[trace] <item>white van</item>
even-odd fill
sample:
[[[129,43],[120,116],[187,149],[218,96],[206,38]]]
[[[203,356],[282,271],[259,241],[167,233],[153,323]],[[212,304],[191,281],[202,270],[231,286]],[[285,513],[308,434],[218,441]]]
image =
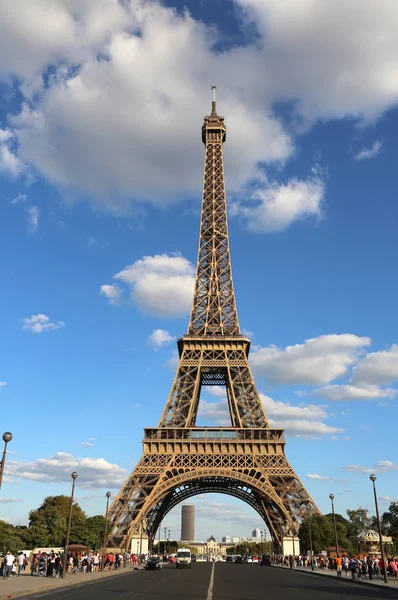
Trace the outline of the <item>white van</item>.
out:
[[[191,568],[191,553],[190,549],[186,548],[181,548],[177,550],[176,561],[176,568],[182,567],[186,567]]]

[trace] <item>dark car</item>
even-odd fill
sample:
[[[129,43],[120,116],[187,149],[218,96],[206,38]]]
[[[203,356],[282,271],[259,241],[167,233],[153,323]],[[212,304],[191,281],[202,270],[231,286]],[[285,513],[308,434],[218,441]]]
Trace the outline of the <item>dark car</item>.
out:
[[[234,562],[236,563],[243,564],[244,561],[242,556],[238,555],[237,555]]]
[[[260,566],[271,566],[271,556],[269,555],[264,555],[266,554],[262,555],[260,563]]]
[[[162,569],[163,565],[163,562],[161,558],[157,556],[153,556],[148,559],[146,563],[145,568],[148,570],[157,570]]]
[[[231,555],[227,555],[226,558],[226,562],[233,562],[233,557]]]

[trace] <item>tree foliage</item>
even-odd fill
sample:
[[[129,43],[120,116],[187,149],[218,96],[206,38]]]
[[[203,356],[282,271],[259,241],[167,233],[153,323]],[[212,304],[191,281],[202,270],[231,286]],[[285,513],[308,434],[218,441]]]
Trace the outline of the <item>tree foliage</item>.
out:
[[[357,537],[359,533],[370,528],[372,525],[372,518],[368,516],[368,510],[361,507],[357,509],[353,510],[347,509],[346,513],[347,513],[349,521],[351,528],[351,535]]]
[[[335,546],[335,534],[332,514],[326,515],[313,515],[304,519],[300,527],[299,534],[301,550],[303,554],[307,553],[310,549],[309,530],[309,526],[311,526],[312,542],[313,552],[316,554],[326,550],[328,547]],[[355,547],[355,541],[352,536],[352,531],[350,523],[342,515],[336,514],[336,527],[338,538],[338,546],[349,553],[353,551]]]

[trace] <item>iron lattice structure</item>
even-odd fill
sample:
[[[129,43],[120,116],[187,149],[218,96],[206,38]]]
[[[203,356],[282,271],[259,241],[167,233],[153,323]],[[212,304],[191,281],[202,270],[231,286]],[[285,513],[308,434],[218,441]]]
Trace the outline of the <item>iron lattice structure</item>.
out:
[[[145,429],[142,457],[111,505],[109,515],[111,525],[110,544],[116,547],[126,547],[132,537],[146,533],[152,540],[164,516],[180,502],[192,496],[207,492],[223,493],[242,499],[257,511],[268,527],[276,549],[280,549],[284,535],[297,531],[300,518],[309,511],[314,513],[319,511],[286,458],[284,451],[285,442],[283,429],[270,429],[248,362],[250,340],[240,333],[233,285],[229,246],[223,159],[223,144],[226,138],[225,119],[217,114],[214,94],[211,114],[205,117],[202,129],[202,139],[205,145],[205,164],[198,262],[192,310],[187,334],[178,340],[179,363],[171,391],[157,428]],[[225,386],[232,427],[195,427],[202,386]]]

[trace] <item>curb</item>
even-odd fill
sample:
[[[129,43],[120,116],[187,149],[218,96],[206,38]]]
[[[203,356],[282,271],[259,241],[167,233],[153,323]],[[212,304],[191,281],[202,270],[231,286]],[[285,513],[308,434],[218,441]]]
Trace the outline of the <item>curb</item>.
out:
[[[398,593],[398,585],[395,587],[390,587],[390,579],[388,584],[373,584],[366,580],[360,580],[347,577],[343,578],[339,578],[330,576],[318,571],[307,570],[297,569],[293,569],[295,572],[305,574],[312,575],[320,577],[326,577],[331,579],[340,580],[354,585],[365,586],[371,588],[375,590],[381,589],[384,591],[389,591],[393,593]],[[288,570],[291,570],[286,567],[281,566],[277,565],[272,565],[273,568]]]
[[[89,580],[80,582],[75,584],[65,582],[63,586],[50,586],[42,588],[34,588],[12,592],[12,590],[0,595],[0,600],[12,600],[15,598],[22,598],[33,594],[42,595],[48,595],[57,591],[62,591],[66,588],[79,588],[88,584],[93,585],[100,582],[105,579],[107,579],[111,576],[109,576],[99,578],[89,581]],[[130,570],[116,573],[112,573],[112,577],[117,576],[126,576],[142,569],[137,567]]]

